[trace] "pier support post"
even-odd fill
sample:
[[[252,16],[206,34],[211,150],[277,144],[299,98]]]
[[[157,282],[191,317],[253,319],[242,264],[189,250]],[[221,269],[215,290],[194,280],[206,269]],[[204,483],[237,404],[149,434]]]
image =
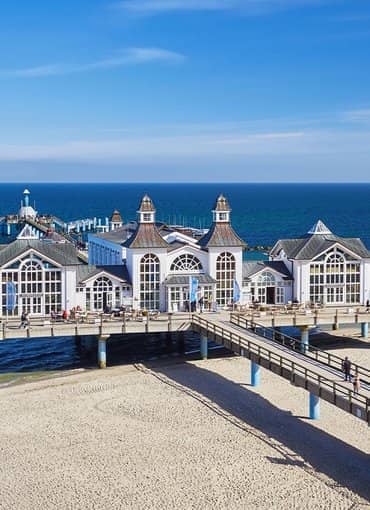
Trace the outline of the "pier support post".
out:
[[[104,369],[106,368],[106,347],[107,339],[108,341],[110,335],[100,335],[98,338],[98,362],[99,368]]]
[[[307,326],[302,326],[300,327],[301,335],[301,352],[303,353],[307,353],[309,349],[309,327]]]
[[[205,360],[208,358],[208,339],[206,336],[202,335],[200,338],[200,351],[201,357],[204,361]]]
[[[256,363],[252,361],[251,362],[251,386],[256,387],[260,385],[260,366]]]
[[[318,420],[320,417],[320,401],[319,397],[311,393],[309,393],[309,418],[313,420]]]
[[[370,325],[366,322],[367,323],[361,323],[361,337],[366,338],[368,338],[368,325]]]

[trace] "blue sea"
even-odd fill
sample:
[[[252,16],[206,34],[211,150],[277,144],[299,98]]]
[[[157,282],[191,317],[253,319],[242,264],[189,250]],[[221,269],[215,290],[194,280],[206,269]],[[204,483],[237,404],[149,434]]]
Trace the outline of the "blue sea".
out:
[[[77,219],[109,216],[116,207],[120,211],[125,222],[135,218],[140,200],[144,193],[148,193],[154,201],[157,211],[157,220],[173,224],[206,228],[210,225],[212,216],[211,211],[218,194],[223,193],[229,200],[232,210],[232,223],[239,235],[251,246],[271,246],[280,238],[298,237],[304,235],[319,218],[338,236],[360,237],[370,249],[370,184],[241,184],[237,183],[183,184],[126,184],[122,183],[92,184],[24,184],[0,184],[0,216],[18,211],[24,187],[31,191],[31,203],[35,202],[38,213],[53,214],[67,221]],[[9,372],[74,368],[92,363],[84,351],[70,338],[46,340],[12,341],[0,342],[0,373]],[[130,340],[126,338],[112,346],[108,355],[111,363],[129,362],[176,350],[176,345],[169,346],[156,338]],[[197,340],[190,335],[186,340],[185,350],[191,350],[197,346]]]

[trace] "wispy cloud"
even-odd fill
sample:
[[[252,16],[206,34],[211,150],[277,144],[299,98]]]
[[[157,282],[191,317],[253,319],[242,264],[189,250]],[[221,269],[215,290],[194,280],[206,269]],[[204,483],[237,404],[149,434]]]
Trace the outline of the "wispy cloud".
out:
[[[370,120],[370,108],[366,109],[362,109],[352,110],[345,112],[344,112],[343,116],[344,120],[352,122],[369,122]]]
[[[239,10],[244,13],[252,15],[265,14],[273,11],[319,5],[324,4],[336,3],[337,0],[123,0],[114,4],[117,7],[129,13],[140,15],[150,15],[168,12],[183,11],[226,11]]]
[[[89,72],[99,70],[123,67],[125,66],[159,62],[179,62],[185,59],[185,56],[179,53],[159,48],[129,48],[119,52],[115,55],[111,57],[84,64],[71,65],[67,64],[53,64],[26,68],[14,69],[0,70],[0,77],[17,78],[28,78],[52,76]]]

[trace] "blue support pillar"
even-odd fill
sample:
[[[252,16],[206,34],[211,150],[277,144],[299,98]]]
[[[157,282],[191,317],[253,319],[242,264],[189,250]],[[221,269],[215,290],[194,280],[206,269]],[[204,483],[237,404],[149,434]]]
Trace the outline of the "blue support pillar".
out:
[[[364,338],[368,338],[368,324],[367,322],[365,323],[361,323],[361,336]]]
[[[301,332],[301,352],[305,353],[308,352],[309,348],[309,327],[307,326],[303,326],[300,328]]]
[[[320,417],[320,401],[319,397],[311,393],[309,393],[309,418],[314,420],[318,420]]]
[[[200,351],[201,357],[204,361],[205,360],[208,358],[208,338],[205,336],[201,336],[200,341]]]
[[[102,335],[98,337],[98,362],[99,368],[104,369],[106,368],[106,344],[109,337],[109,335]]]
[[[255,387],[259,386],[260,382],[260,366],[256,363],[252,361],[251,362],[251,386]]]

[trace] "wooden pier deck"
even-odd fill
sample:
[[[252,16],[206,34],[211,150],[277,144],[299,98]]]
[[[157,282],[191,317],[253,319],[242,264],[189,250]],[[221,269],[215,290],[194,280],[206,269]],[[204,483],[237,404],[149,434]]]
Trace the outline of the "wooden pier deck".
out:
[[[194,315],[192,325],[192,329],[241,356],[246,357],[255,363],[290,381],[294,385],[302,388],[322,399],[363,420],[370,424],[370,379],[362,377],[362,387],[358,394],[354,393],[350,382],[343,382],[343,374],[340,370],[327,365],[321,361],[310,358],[301,353],[290,350],[282,345],[276,344],[261,336],[249,330],[244,330],[240,327],[227,321],[214,318],[212,320],[208,320],[198,315]]]

